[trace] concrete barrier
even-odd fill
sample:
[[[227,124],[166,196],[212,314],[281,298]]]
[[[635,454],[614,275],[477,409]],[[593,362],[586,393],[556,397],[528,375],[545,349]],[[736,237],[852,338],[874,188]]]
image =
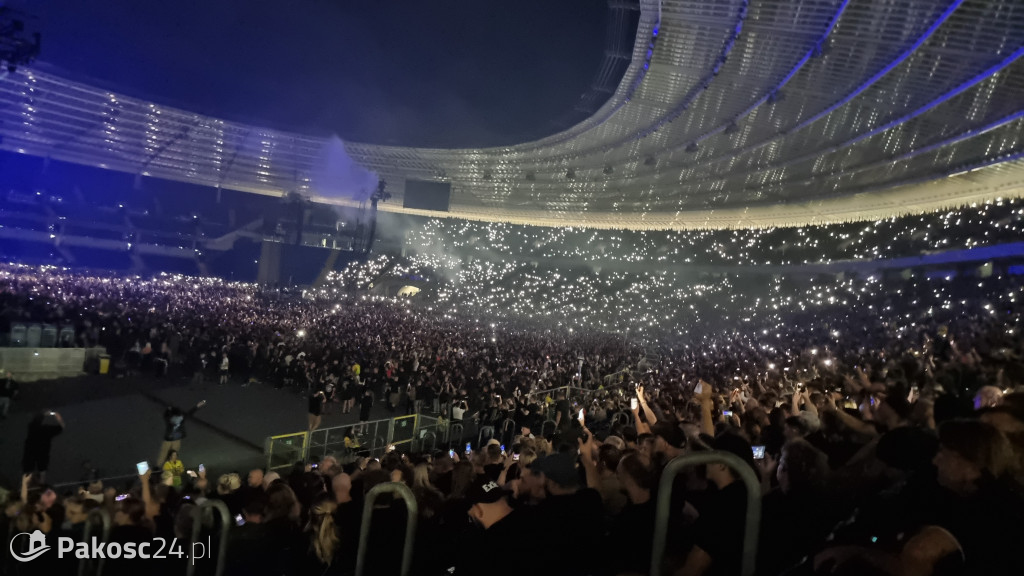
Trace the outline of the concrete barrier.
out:
[[[0,367],[10,371],[16,380],[23,382],[29,382],[38,380],[82,375],[86,356],[87,350],[82,348],[0,348]],[[91,353],[97,349],[88,349]]]

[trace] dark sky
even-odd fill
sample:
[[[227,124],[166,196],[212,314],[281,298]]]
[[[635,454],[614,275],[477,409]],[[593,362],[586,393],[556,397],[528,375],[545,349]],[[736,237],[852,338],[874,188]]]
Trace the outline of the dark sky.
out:
[[[9,0],[7,4],[34,14],[43,37],[42,62],[56,72],[131,95],[227,119],[313,134],[336,133],[345,139],[391,144],[454,147],[510,144],[551,134],[591,83],[603,58],[608,10],[605,0]]]

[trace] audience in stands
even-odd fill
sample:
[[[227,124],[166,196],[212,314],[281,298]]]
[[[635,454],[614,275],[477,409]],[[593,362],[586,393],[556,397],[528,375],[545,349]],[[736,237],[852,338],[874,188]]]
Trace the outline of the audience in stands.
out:
[[[122,358],[140,341],[139,371],[156,372],[143,350],[166,360],[177,377],[203,367],[202,353],[211,358],[205,370],[218,370],[226,357],[234,386],[256,379],[315,397],[329,387],[352,390],[362,409],[379,399],[400,414],[418,405],[450,416],[457,405],[465,425],[493,428],[493,442],[422,453],[376,452],[358,425],[346,437],[347,451],[285,471],[220,472],[211,486],[205,472],[160,478],[147,472],[123,492],[113,489],[57,494],[40,474],[28,476],[5,508],[7,535],[36,530],[81,539],[87,508],[100,507],[114,518],[113,542],[139,542],[156,536],[188,540],[193,508],[207,500],[222,500],[232,514],[226,574],[350,574],[355,568],[364,503],[371,489],[391,481],[407,487],[416,503],[414,574],[641,574],[649,572],[662,471],[674,457],[712,449],[737,456],[741,471],[715,463],[685,470],[672,481],[663,574],[738,574],[743,562],[748,479],[761,498],[758,574],[1018,574],[1021,568],[1015,544],[1024,540],[1024,344],[1019,335],[1021,283],[1005,277],[850,283],[849,303],[785,308],[769,321],[744,323],[697,335],[680,333],[656,345],[620,336],[506,321],[492,328],[486,316],[446,314],[381,299],[315,294],[297,295],[205,279],[166,277],[149,280],[84,276],[48,269],[5,267],[1,277],[3,306],[18,319],[63,319]],[[369,510],[374,523],[365,540],[367,573],[396,573],[401,563],[406,507],[385,497]],[[104,573],[135,573],[136,565],[111,561]],[[26,472],[45,471],[45,459],[35,452]],[[170,561],[152,570],[183,574],[184,566]]]

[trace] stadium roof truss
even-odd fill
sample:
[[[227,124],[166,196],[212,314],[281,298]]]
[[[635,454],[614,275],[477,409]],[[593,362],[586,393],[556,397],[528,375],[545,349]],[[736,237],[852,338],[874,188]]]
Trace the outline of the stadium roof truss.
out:
[[[388,181],[395,200],[381,210],[531,224],[635,229],[783,226],[877,218],[936,209],[982,199],[1023,195],[1024,175],[1024,2],[1011,0],[642,0],[617,6],[641,11],[635,41],[624,76],[609,99],[586,119],[555,135],[519,145],[484,149],[429,149],[345,143],[347,154]],[[0,80],[0,148],[134,173],[267,194],[295,191],[317,197],[315,179],[327,139],[232,123],[123,96],[25,67]],[[401,208],[406,178],[451,182],[453,191],[447,215]]]

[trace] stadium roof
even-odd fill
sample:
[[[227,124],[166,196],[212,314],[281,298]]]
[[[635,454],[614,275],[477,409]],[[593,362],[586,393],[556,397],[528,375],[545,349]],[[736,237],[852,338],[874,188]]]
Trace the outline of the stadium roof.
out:
[[[555,135],[514,146],[474,149],[429,149],[345,143],[350,159],[386,179],[395,198],[380,209],[400,212],[405,178],[451,182],[453,189],[449,216],[547,225],[628,228],[685,228],[796,225],[881,217],[1024,193],[1024,4],[1011,0],[641,0],[636,40],[622,79],[608,100],[589,118]],[[28,68],[0,80],[0,132],[3,148],[130,172],[269,194],[292,190],[340,203],[352,203],[364,190],[336,190],[336,181],[360,169],[323,170],[331,161],[329,140],[229,122],[126,97]]]

